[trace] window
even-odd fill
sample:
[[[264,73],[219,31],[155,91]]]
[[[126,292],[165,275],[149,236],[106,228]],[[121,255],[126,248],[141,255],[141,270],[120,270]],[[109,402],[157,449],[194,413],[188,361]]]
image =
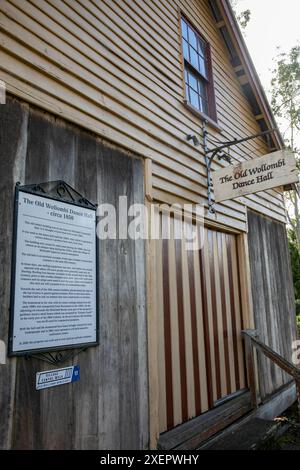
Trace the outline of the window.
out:
[[[216,113],[215,104],[213,83],[211,62],[210,53],[210,46],[194,28],[190,25],[186,19],[181,17],[182,37],[182,45],[184,64],[184,69],[186,93],[187,102],[206,116],[216,121]]]

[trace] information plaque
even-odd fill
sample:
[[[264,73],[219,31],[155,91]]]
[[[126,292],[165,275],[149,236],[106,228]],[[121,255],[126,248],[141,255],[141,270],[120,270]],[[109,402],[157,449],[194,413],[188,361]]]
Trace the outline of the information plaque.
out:
[[[95,345],[98,341],[97,288],[97,250],[96,227],[96,207],[84,199],[79,203],[66,201],[58,197],[54,198],[39,191],[34,192],[26,187],[17,186],[15,197],[15,217],[13,246],[9,354],[18,355]]]

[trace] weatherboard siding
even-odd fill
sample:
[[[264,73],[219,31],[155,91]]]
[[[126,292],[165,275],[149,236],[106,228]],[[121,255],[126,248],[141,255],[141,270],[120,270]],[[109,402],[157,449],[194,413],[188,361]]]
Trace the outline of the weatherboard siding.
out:
[[[202,150],[186,141],[186,134],[200,134],[202,126],[200,118],[184,105],[179,14],[180,8],[211,44],[212,60],[218,122],[224,133],[208,128],[212,138],[221,140],[241,137],[260,132],[260,128],[242,91],[233,69],[226,49],[206,0],[145,0],[141,1],[131,0],[5,0],[0,2],[0,79],[5,81],[9,92],[94,132],[100,136],[153,161],[152,195],[154,199],[163,202],[182,202],[203,203],[207,208],[206,172]],[[244,198],[216,205],[216,215],[211,217],[217,222],[241,230],[246,230],[246,205],[279,221],[285,222],[285,212],[281,193],[275,189]],[[270,152],[263,139],[255,139],[231,151],[232,156],[235,161],[253,158]],[[222,168],[222,164],[215,162],[212,169]]]

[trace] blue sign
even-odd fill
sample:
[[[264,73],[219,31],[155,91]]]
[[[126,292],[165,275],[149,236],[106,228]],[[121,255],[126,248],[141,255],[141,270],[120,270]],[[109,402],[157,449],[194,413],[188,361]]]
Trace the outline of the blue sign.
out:
[[[39,390],[60,385],[61,385],[78,381],[80,378],[80,366],[78,365],[68,367],[46,371],[36,373],[36,390]]]

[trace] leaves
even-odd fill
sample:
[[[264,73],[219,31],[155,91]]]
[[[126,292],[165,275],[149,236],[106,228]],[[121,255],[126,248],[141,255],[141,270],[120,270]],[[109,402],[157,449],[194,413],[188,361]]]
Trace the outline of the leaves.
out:
[[[271,82],[272,90],[272,96],[271,103],[275,117],[286,119],[289,124],[289,129],[290,134],[288,139],[289,145],[297,154],[298,150],[295,146],[295,131],[300,131],[300,46],[296,45],[288,54],[284,53],[278,54],[276,67],[273,71],[273,77]]]
[[[277,58],[276,66],[273,71],[273,75],[271,83],[272,89],[271,91],[272,95],[271,103],[273,110],[275,116],[288,125],[287,129],[283,133],[285,140],[286,147],[294,152],[296,156],[298,169],[300,169],[300,149],[297,148],[296,139],[297,134],[300,130],[300,46],[298,45],[291,49],[289,53],[280,53]],[[285,194],[285,199],[289,223],[294,235],[293,241],[290,234],[290,244],[292,263],[296,263],[295,250],[300,254],[300,207],[298,193],[299,195],[299,183],[293,191]],[[297,291],[299,283],[299,296],[300,294],[300,280],[294,276],[295,288]],[[297,266],[300,262],[297,257]]]
[[[248,9],[243,11],[239,13],[237,13],[238,0],[231,0],[231,2],[232,8],[235,14],[236,18],[242,29],[245,29],[247,26],[251,18],[251,11]]]
[[[296,234],[294,229],[288,229],[288,234],[289,248],[291,260],[293,279],[295,293],[295,297],[296,299],[300,299],[300,255],[298,249],[297,239]]]
[[[251,11],[248,9],[242,12],[238,15],[237,14],[237,19],[241,27],[241,28],[245,29],[251,18]]]

